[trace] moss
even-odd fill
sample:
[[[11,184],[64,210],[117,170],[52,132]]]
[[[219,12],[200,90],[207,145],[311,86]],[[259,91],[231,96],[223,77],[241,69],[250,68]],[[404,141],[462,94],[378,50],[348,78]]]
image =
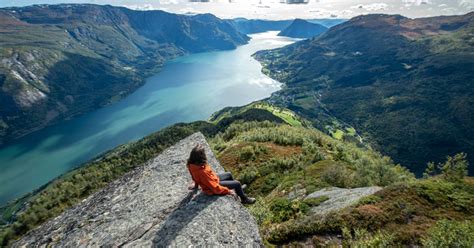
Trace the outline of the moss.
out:
[[[326,196],[320,196],[320,197],[305,199],[303,202],[309,206],[312,207],[318,206],[322,203],[328,200],[330,198]]]

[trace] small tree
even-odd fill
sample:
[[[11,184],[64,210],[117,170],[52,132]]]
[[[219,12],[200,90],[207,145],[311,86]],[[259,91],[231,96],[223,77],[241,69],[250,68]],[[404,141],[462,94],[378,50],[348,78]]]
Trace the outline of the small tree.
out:
[[[425,171],[423,175],[425,178],[436,175],[441,174],[443,178],[449,181],[455,181],[462,180],[468,173],[468,166],[469,164],[467,160],[467,155],[464,153],[459,153],[453,156],[448,156],[445,163],[440,163],[436,164],[432,162],[429,162]]]

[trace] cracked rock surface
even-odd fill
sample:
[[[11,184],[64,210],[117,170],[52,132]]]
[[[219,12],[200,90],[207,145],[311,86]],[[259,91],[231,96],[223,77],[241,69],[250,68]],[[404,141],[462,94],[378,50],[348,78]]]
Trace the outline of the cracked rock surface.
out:
[[[20,240],[13,244],[14,247],[86,247],[109,246],[144,247],[150,246],[157,247],[187,247],[191,246],[232,247],[261,247],[262,243],[256,222],[246,209],[236,200],[228,196],[208,196],[198,192],[190,192],[187,188],[191,178],[185,165],[190,151],[197,144],[202,144],[206,149],[209,162],[216,172],[223,172],[222,168],[211,151],[202,133],[196,133],[182,140],[159,155],[147,164],[132,171],[62,214],[28,233]]]
[[[371,195],[378,191],[382,189],[381,187],[373,186],[371,187],[365,187],[349,189],[335,187],[331,187],[314,192],[307,196],[306,199],[322,197],[323,196],[327,196],[329,199],[323,202],[319,205],[315,207],[311,208],[311,211],[317,214],[321,215],[325,215],[330,212],[342,209],[356,203],[358,201],[363,197]]]

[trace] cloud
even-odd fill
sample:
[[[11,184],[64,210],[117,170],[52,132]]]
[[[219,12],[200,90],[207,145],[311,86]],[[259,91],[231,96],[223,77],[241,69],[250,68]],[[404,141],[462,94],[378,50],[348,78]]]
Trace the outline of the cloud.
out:
[[[365,4],[367,5],[362,4],[354,5],[356,6],[351,6],[351,9],[361,9],[369,11],[376,11],[385,10],[388,8],[388,4],[384,3],[372,3],[370,4]]]
[[[431,4],[431,1],[429,0],[402,0],[402,1],[405,5],[406,6],[414,6],[412,5],[419,6],[425,4]]]
[[[156,10],[159,9],[150,4],[140,4],[130,5],[124,4],[126,5],[121,5],[124,7],[135,10]],[[159,8],[163,10],[165,8]]]
[[[463,8],[469,9],[470,10],[474,10],[474,0],[460,0],[459,2],[459,6]]]

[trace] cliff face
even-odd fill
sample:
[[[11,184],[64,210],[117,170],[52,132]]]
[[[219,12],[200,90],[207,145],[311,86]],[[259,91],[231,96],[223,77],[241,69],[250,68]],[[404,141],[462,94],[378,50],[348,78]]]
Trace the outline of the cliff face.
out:
[[[133,247],[154,246],[160,247],[207,246],[217,247],[222,246],[247,246],[258,247],[262,245],[257,226],[253,218],[239,202],[228,196],[208,196],[203,194],[188,191],[187,186],[191,179],[185,164],[188,155],[193,146],[199,143],[204,145],[208,153],[209,162],[216,172],[224,171],[212,153],[202,133],[196,133],[181,141],[168,149],[144,166],[136,169],[57,217],[25,235],[22,239],[13,244],[13,247],[32,246],[40,247],[49,246],[73,247],[82,246],[129,246]]]

